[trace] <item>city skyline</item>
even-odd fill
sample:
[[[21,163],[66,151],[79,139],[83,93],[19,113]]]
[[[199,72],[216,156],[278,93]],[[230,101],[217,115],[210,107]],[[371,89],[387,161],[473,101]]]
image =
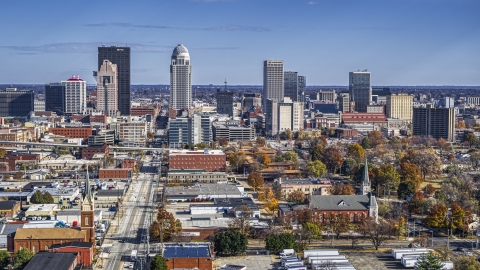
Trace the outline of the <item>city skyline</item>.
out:
[[[126,1],[96,3],[96,7],[77,13],[70,11],[79,9],[79,4],[53,1],[48,5],[31,1],[0,3],[0,22],[5,26],[0,31],[3,38],[0,44],[0,83],[11,84],[21,83],[40,84],[63,80],[77,73],[90,84],[95,84],[91,71],[96,69],[97,46],[131,46],[131,84],[169,84],[168,64],[172,48],[177,44],[185,44],[195,58],[196,73],[192,78],[193,85],[221,84],[226,77],[230,85],[262,85],[262,61],[269,59],[284,60],[286,70],[294,70],[308,78],[308,85],[348,85],[348,72],[366,69],[372,73],[372,85],[480,85],[480,60],[475,56],[480,38],[480,19],[474,12],[480,8],[480,3],[474,0],[456,1],[314,1],[185,0],[148,2],[138,6]],[[174,10],[182,5],[182,16],[163,11]],[[118,15],[105,17],[105,10]],[[54,6],[55,16],[44,16],[52,12]]]

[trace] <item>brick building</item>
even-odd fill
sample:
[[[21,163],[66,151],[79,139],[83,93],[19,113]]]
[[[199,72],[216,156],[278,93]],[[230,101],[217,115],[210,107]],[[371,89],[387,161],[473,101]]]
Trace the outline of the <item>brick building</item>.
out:
[[[184,150],[179,151],[177,150],[170,150],[169,155],[169,169],[176,170],[203,169],[208,172],[215,171],[225,171],[226,163],[226,155],[223,151],[219,150],[211,150],[205,149],[203,150],[192,150],[194,151]]]
[[[165,244],[165,248],[163,256],[166,260],[166,262],[168,269],[190,269],[207,270],[211,270],[213,265],[213,260],[212,251],[213,247],[207,243],[198,244],[188,243],[183,243],[181,244]]]
[[[109,146],[106,144],[102,144],[104,145],[92,145],[81,150],[81,158],[84,159],[92,159],[93,156],[98,153],[105,154],[105,156],[108,156],[109,154]]]
[[[116,168],[114,169],[100,169],[99,172],[99,179],[129,179],[131,178],[133,173],[133,169],[131,168]]]
[[[93,135],[92,134],[92,128],[90,127],[62,127],[60,128],[50,128],[48,131],[53,134],[57,135],[64,136],[67,138],[81,138],[85,141],[87,141],[89,136]]]
[[[133,116],[144,116],[148,114],[154,116],[158,115],[159,110],[158,106],[142,106],[140,107],[131,107],[131,110],[130,115]]]
[[[48,251],[56,253],[59,252],[61,253],[66,252],[73,253],[77,253],[77,260],[76,258],[78,264],[82,264],[84,266],[90,266],[93,260],[95,252],[95,248],[94,243],[90,242],[66,242],[68,243],[56,244],[52,245]]]
[[[1,158],[0,159],[0,163],[7,163],[10,170],[14,170],[16,166],[17,163],[22,163],[31,165],[35,165],[39,163],[40,159],[40,155],[36,154],[18,153],[11,153]]]
[[[14,236],[12,249],[15,254],[20,248],[25,248],[35,253],[42,251],[48,251],[52,245],[65,243],[68,242],[85,242],[87,241],[85,232],[80,230],[69,228],[18,228]]]
[[[124,168],[128,168],[135,169],[136,161],[135,159],[123,159],[121,162],[121,163],[120,167],[124,169]]]
[[[77,262],[76,257],[79,256],[75,253],[57,253],[53,254],[47,253],[37,253],[29,262],[23,269],[26,270],[43,270],[47,269],[64,270],[71,270],[82,269],[77,267]]]
[[[363,219],[369,217],[378,218],[378,207],[375,196],[371,195],[311,195],[309,204],[285,204],[279,205],[278,215],[280,220],[285,224],[296,224],[299,214],[308,210],[312,211],[312,218],[317,221],[322,223],[326,222],[328,215],[332,214],[339,215],[344,214],[349,218],[351,222],[359,222]]]
[[[17,215],[20,211],[20,203],[19,201],[7,200],[9,201],[4,201],[0,202],[0,217],[12,217]]]

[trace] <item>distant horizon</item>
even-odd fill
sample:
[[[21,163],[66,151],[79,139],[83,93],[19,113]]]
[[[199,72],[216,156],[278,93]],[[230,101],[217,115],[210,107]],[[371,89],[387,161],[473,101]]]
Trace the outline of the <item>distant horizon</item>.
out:
[[[131,82],[152,85],[169,82],[171,54],[177,44],[184,44],[191,56],[192,82],[196,85],[209,85],[212,81],[222,85],[225,77],[231,85],[260,85],[263,81],[263,61],[269,59],[284,60],[284,70],[297,72],[307,78],[307,86],[339,86],[348,85],[348,72],[369,69],[373,85],[423,86],[430,85],[480,85],[480,59],[477,54],[480,41],[480,0],[401,1],[358,0],[208,0],[142,1],[110,0],[98,1],[91,5],[80,5],[76,2],[56,0],[50,0],[47,5],[41,1],[0,1],[0,32],[0,60],[0,83],[22,82],[32,84],[66,80],[73,74],[78,74],[90,84],[96,83],[92,74],[98,67],[98,47],[117,45],[131,47]]]
[[[381,87],[441,87],[439,88],[446,87],[478,87],[480,91],[480,85],[371,85],[372,88]],[[50,83],[0,83],[0,86],[17,85],[26,85],[37,86],[46,85]],[[205,87],[215,87],[223,89],[226,86],[223,84],[195,84],[191,86],[194,87],[198,86]],[[248,86],[261,88],[264,85],[241,84],[231,85],[227,85],[227,90],[231,87],[244,87]],[[306,88],[313,87],[341,87],[348,88],[348,85],[307,85]],[[165,86],[169,87],[169,84],[131,84],[131,86]],[[87,82],[87,86],[96,86],[96,84],[88,84]]]

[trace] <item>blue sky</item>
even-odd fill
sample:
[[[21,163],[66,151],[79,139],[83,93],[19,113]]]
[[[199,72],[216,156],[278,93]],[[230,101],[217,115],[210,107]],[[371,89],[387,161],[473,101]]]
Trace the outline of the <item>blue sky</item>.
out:
[[[127,45],[132,47],[132,84],[169,84],[169,57],[175,45],[182,43],[190,50],[193,84],[222,84],[226,77],[229,84],[262,84],[263,59],[284,59],[286,71],[296,71],[307,77],[307,85],[348,85],[348,71],[367,69],[372,72],[372,85],[480,85],[480,1],[476,0],[306,0],[185,0],[125,1],[121,0],[83,1],[5,1],[0,1],[0,83],[46,83],[64,80],[77,73],[89,83],[95,83],[91,72],[97,68],[97,47],[103,45]]]

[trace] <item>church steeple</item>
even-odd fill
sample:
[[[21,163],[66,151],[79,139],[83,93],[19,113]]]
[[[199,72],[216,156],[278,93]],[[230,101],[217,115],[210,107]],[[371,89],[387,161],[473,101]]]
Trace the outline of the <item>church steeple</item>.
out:
[[[367,158],[365,158],[365,162],[364,169],[361,186],[361,191],[362,195],[367,195],[370,193],[371,189],[369,177],[368,167],[368,163]]]
[[[92,196],[91,189],[89,182],[89,176],[88,167],[87,165],[86,175],[85,192],[85,196],[82,201],[81,208],[81,230],[85,232],[85,241],[95,243],[94,212],[94,201]]]

